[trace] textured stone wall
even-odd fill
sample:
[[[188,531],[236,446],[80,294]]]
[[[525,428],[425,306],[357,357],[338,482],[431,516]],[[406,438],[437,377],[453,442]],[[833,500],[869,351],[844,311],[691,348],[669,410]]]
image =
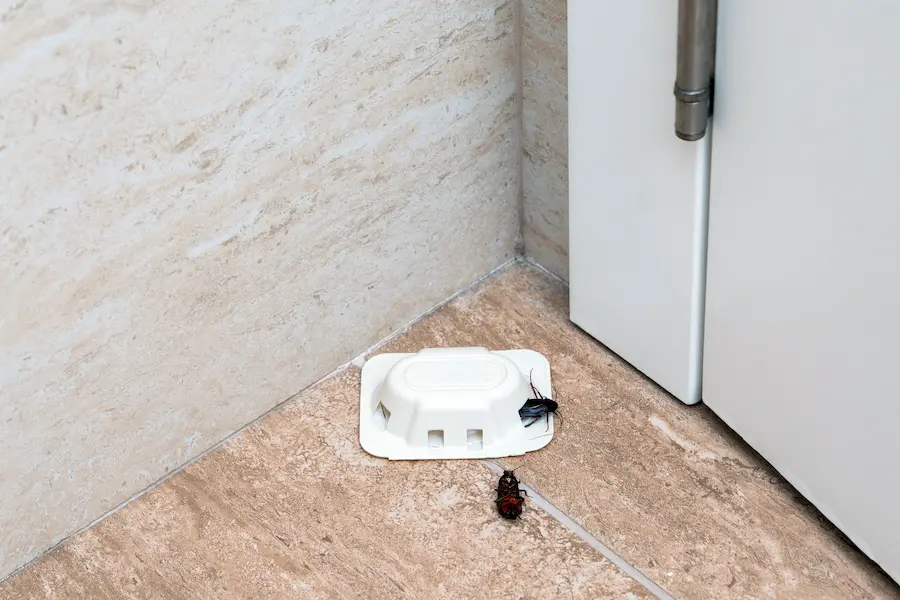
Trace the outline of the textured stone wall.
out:
[[[524,235],[526,255],[562,278],[568,279],[568,217],[567,12],[567,0],[522,0],[522,6],[523,142],[523,163]]]
[[[15,569],[512,256],[518,227],[513,3],[490,0],[330,0],[226,0],[191,2],[76,0],[0,1],[0,392],[0,576]]]

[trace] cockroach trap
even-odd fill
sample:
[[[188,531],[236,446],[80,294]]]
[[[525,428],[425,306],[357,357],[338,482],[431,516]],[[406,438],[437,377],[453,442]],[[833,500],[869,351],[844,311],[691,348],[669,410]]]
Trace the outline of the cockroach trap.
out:
[[[551,394],[550,366],[548,360],[540,353],[530,350],[490,351],[484,348],[425,349],[413,354],[393,353],[377,355],[368,360],[362,369],[360,401],[360,442],[364,450],[375,456],[396,460],[497,458],[520,455],[545,447],[553,437],[554,415],[549,413],[536,424],[533,417],[520,416],[520,409],[534,394],[533,387],[549,398]]]

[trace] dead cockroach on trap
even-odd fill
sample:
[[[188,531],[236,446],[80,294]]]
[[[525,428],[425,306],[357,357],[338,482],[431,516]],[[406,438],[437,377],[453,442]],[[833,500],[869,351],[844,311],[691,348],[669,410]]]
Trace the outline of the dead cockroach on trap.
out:
[[[524,427],[530,427],[543,418],[547,419],[548,429],[550,416],[551,412],[555,418],[559,418],[558,411],[558,403],[550,398],[543,395],[534,385],[532,377],[530,372],[529,379],[530,387],[534,396],[533,398],[528,398],[519,410],[519,417],[524,420],[529,420]]]

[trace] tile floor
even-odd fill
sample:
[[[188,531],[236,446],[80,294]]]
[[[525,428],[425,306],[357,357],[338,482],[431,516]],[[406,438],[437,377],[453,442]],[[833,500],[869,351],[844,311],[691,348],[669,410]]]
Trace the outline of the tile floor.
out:
[[[351,368],[306,391],[206,456],[0,585],[0,599],[39,598],[653,598],[653,594],[557,518],[529,501],[523,521],[508,524],[495,515],[492,500],[496,475],[483,462],[394,463],[370,457],[359,448],[357,436],[358,370]],[[567,321],[566,287],[541,271],[521,263],[505,270],[428,316],[378,351],[410,351],[429,346],[483,345],[492,348],[530,347],[549,356],[563,422],[553,442],[544,450],[506,463],[518,467],[522,479],[579,525],[675,597],[687,599],[789,598],[832,599],[900,598],[900,589],[851,545],[761,459],[706,408],[682,406]]]

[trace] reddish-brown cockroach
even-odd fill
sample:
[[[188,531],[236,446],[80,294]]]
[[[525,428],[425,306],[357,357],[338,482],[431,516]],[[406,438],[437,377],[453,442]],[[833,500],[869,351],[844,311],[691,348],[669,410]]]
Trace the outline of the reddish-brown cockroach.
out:
[[[504,470],[503,474],[500,478],[497,487],[497,496],[496,503],[498,511],[503,518],[510,520],[514,520],[520,518],[524,505],[524,497],[525,491],[519,488],[519,480],[514,476],[514,471]]]

